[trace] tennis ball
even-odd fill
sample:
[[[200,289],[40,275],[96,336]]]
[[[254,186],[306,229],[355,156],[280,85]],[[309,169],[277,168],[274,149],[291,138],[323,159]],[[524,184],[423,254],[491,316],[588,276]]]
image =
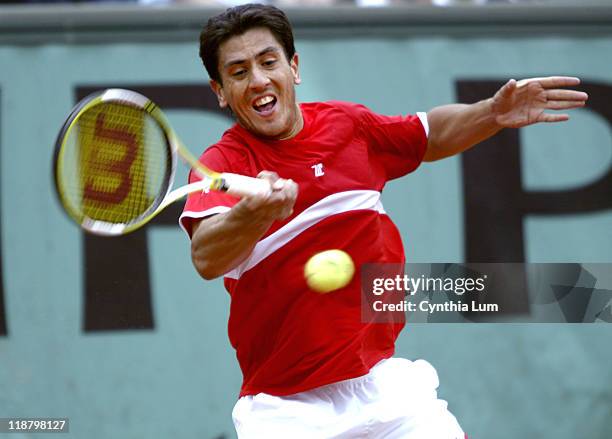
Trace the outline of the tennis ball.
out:
[[[321,252],[316,254],[309,259],[305,266],[304,273],[308,286],[313,290],[320,293],[327,293],[344,287],[349,284],[353,277],[355,270],[354,264],[350,256],[342,250],[335,249]]]

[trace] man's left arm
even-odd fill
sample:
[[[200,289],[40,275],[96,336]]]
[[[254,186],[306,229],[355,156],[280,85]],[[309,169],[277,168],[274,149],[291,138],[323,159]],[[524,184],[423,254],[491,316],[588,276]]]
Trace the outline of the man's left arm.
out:
[[[499,89],[493,97],[473,104],[454,104],[437,107],[427,113],[429,129],[428,144],[424,161],[434,161],[457,154],[492,136],[504,128],[518,128],[542,122],[559,122],[568,120],[569,116],[564,113],[547,113],[546,110],[566,110],[584,106],[588,97],[586,93],[562,88],[576,86],[581,83],[577,77],[547,77],[545,78],[532,78],[519,81],[512,79]]]

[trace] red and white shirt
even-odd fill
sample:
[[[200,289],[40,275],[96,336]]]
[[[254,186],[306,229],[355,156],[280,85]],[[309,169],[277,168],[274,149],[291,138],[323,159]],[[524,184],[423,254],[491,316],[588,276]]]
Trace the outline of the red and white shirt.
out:
[[[292,217],[274,223],[242,264],[224,275],[225,285],[231,297],[228,331],[244,377],[240,396],[263,392],[274,395],[287,395],[366,374],[375,363],[393,355],[395,341],[404,323],[362,323],[359,267],[364,263],[383,262],[404,263],[405,257],[399,232],[386,214],[380,201],[381,191],[387,181],[404,175],[416,169],[423,159],[427,143],[427,116],[381,116],[360,105],[342,102],[300,104],[305,126],[298,135],[288,140],[271,141],[256,137],[237,124],[225,132],[221,140],[206,150],[200,160],[213,170],[255,176],[262,170],[276,171],[281,178],[294,180],[300,186]],[[352,256],[358,271],[347,287],[328,294],[317,294],[307,287],[303,273],[306,261],[314,254],[327,249],[342,249]],[[239,200],[226,194],[212,192],[191,194],[180,218],[180,225],[190,234],[193,220],[229,210]],[[199,179],[192,173],[190,183]]]

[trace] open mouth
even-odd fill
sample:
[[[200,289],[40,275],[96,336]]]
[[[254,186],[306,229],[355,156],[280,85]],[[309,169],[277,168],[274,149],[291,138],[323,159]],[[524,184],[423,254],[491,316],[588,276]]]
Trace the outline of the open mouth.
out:
[[[253,108],[260,114],[265,115],[271,113],[274,108],[276,104],[277,100],[274,96],[269,95],[256,99],[253,104]]]

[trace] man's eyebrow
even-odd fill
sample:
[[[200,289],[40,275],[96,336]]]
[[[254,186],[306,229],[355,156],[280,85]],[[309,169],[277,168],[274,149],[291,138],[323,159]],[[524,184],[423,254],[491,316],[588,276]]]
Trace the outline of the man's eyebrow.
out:
[[[269,46],[258,53],[256,57],[260,57],[267,54],[272,52],[276,53],[280,52],[278,48],[277,47]]]
[[[256,58],[258,58],[269,53],[277,53],[281,51],[278,48],[273,46],[270,46],[265,48],[256,54]],[[234,59],[236,60],[231,60],[224,64],[224,68],[226,69],[234,65],[241,64],[245,63],[247,61],[244,59]]]

